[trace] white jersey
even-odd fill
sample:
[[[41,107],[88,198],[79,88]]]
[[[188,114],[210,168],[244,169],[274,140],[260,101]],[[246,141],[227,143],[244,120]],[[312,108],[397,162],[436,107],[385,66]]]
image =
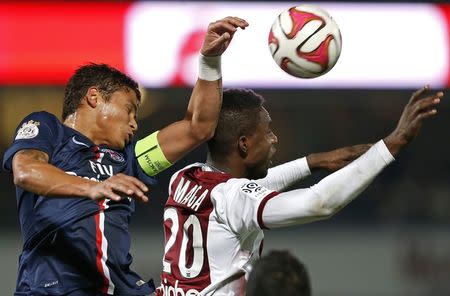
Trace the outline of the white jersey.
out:
[[[370,184],[377,174],[394,159],[385,145],[383,141],[379,141],[360,157],[345,167],[328,176],[312,187],[279,193],[296,181],[310,174],[305,157],[270,169],[267,177],[256,181],[233,178],[227,174],[215,171],[207,165],[199,163],[188,166],[173,175],[169,187],[169,195],[164,212],[165,252],[163,260],[162,285],[157,294],[166,296],[205,295],[226,296],[245,295],[245,274],[251,261],[259,257],[263,238],[262,229],[280,227],[310,222],[330,217],[351,201]]]
[[[166,203],[164,212],[165,246],[165,254],[163,260],[162,285],[160,295],[197,295],[204,289],[217,283],[226,284],[216,291],[213,295],[243,295],[245,289],[244,266],[251,258],[259,258],[263,236],[262,212],[266,203],[279,193],[268,189],[248,179],[236,179],[225,173],[215,172],[205,164],[198,163],[189,166],[176,173],[172,178],[169,187],[169,197]],[[229,281],[223,280],[231,276]]]

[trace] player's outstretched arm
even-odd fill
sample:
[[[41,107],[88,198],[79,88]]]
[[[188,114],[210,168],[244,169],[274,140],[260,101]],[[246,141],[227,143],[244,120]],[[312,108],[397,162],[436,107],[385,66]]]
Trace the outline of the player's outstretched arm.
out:
[[[444,93],[440,92],[426,96],[425,94],[429,87],[425,87],[414,94],[404,109],[397,126],[391,134],[371,147],[366,153],[345,167],[328,176],[310,188],[295,190],[280,194],[268,201],[263,211],[263,222],[268,227],[278,227],[309,222],[330,217],[360,194],[388,164],[394,160],[394,156],[417,135],[424,120],[436,114],[436,107],[439,103]]]
[[[256,180],[256,183],[273,190],[279,191],[280,192],[285,190],[290,186],[310,175],[312,170],[321,169],[333,172],[347,165],[367,151],[373,144],[360,144],[341,148],[326,152],[314,153],[302,158],[279,165],[268,170],[268,173],[266,177],[262,179]]]
[[[148,190],[147,186],[136,178],[122,174],[117,174],[102,182],[99,182],[67,174],[62,170],[48,163],[49,158],[46,153],[38,150],[28,149],[18,151],[14,156],[12,165],[15,185],[24,189],[24,190],[48,197],[83,197],[95,200],[106,198],[118,201],[124,196],[130,197],[147,203],[148,199],[145,194]]]
[[[310,170],[321,169],[333,172],[340,169],[344,167],[359,157],[367,151],[373,144],[359,144],[357,145],[349,146],[336,149],[328,152],[312,153],[306,157]]]
[[[244,29],[249,25],[245,20],[235,17],[227,17],[218,21],[209,24],[201,50],[199,70],[199,78],[196,83],[192,92],[185,117],[181,120],[170,125],[164,128],[155,136],[163,157],[162,163],[166,163],[155,170],[155,165],[146,163],[140,158],[145,157],[148,163],[152,155],[146,155],[137,151],[146,151],[152,147],[147,148],[139,147],[145,145],[145,139],[138,142],[136,148],[136,154],[141,165],[148,174],[153,175],[166,168],[181,158],[193,149],[213,136],[217,123],[222,101],[222,85],[220,65],[220,56],[228,47],[234,35],[238,28]],[[160,153],[157,157],[161,157]]]

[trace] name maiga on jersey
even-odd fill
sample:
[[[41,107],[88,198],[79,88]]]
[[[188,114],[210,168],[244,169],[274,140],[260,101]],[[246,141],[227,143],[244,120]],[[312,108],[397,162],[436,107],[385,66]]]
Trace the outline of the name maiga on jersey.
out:
[[[190,185],[190,181],[180,177],[180,180],[173,195],[173,200],[181,205],[185,205],[195,211],[197,211],[201,205],[203,201],[208,194],[209,190],[208,189],[204,190],[202,194],[198,195],[198,193],[202,191],[203,187],[199,185],[194,185],[188,193],[187,191]]]

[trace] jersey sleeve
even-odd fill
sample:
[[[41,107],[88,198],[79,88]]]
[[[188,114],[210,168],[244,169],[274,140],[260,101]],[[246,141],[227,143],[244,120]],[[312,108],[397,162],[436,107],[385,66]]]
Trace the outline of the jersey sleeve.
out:
[[[262,179],[255,180],[255,182],[263,186],[280,192],[299,181],[305,178],[311,174],[310,168],[309,168],[306,157],[304,157],[277,166],[269,169],[266,177]]]
[[[360,194],[388,164],[395,160],[383,140],[380,140],[365,153],[355,160],[343,168],[329,175],[313,186],[305,189],[298,189],[282,193],[275,198],[269,201],[263,212],[263,218],[266,225],[271,228],[277,227],[281,227],[310,222],[331,217]]]
[[[259,229],[266,229],[262,219],[263,210],[267,202],[279,193],[260,185],[253,181],[246,179],[231,179],[227,182],[216,186],[211,195],[212,201],[215,206],[215,211],[221,222],[226,223],[235,234],[240,234]]]
[[[55,147],[58,143],[61,122],[53,115],[46,112],[36,112],[29,115],[22,120],[16,130],[13,141],[11,145],[4,154],[3,163],[3,169],[9,172],[12,170],[12,160],[14,155],[19,151],[25,149],[33,149],[42,151],[51,156]]]

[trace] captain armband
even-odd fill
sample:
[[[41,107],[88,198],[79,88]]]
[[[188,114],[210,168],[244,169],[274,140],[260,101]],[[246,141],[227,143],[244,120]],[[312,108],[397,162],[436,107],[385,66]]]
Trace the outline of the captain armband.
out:
[[[159,173],[166,169],[172,165],[166,158],[158,143],[157,138],[158,130],[150,135],[140,140],[136,143],[135,150],[135,155],[137,159],[140,166],[146,174],[150,176],[154,176]]]

